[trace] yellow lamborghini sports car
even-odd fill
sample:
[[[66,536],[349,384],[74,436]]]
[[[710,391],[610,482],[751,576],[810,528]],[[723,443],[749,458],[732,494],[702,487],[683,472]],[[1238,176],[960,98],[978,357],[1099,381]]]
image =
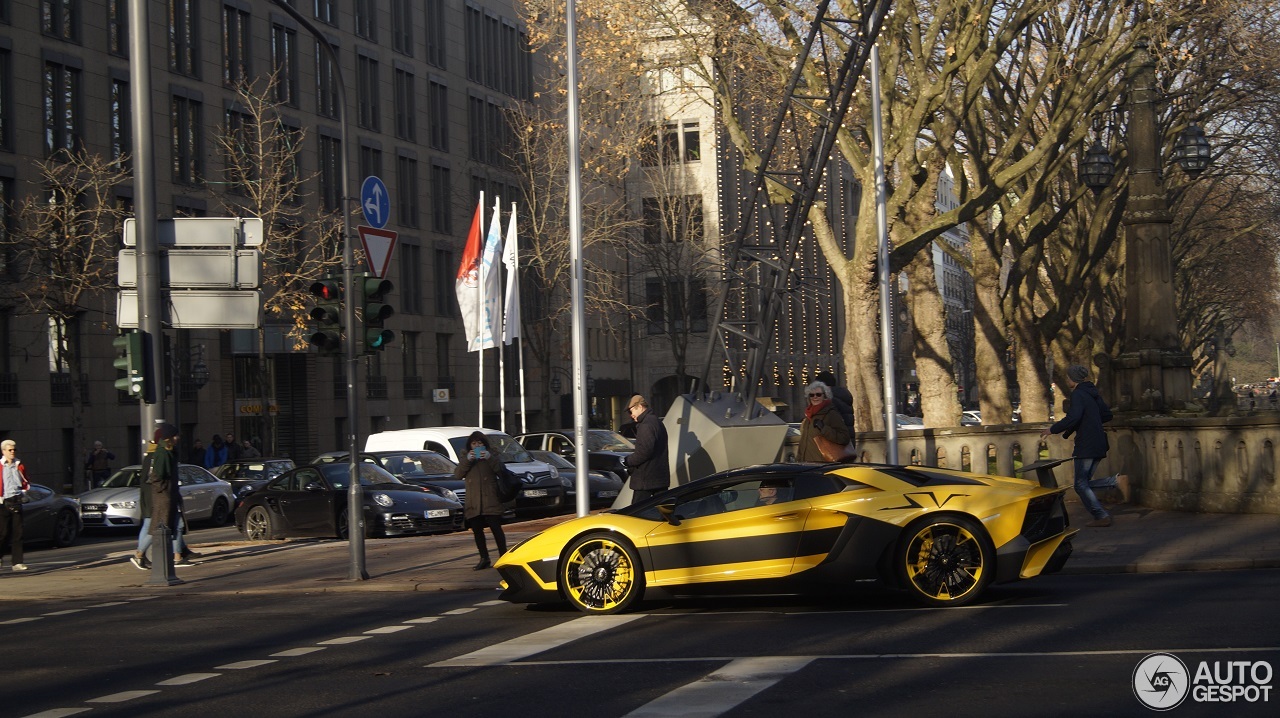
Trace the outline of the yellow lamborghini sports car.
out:
[[[929,467],[851,464],[778,464],[730,470],[679,486],[643,502],[618,510],[570,520],[521,542],[497,561],[505,600],[523,603],[569,602],[587,614],[608,614],[625,610],[642,597],[720,594],[803,594],[877,580],[903,589],[919,602],[931,606],[961,606],[976,600],[991,582],[1006,582],[1058,571],[1070,555],[1072,535],[1063,501],[1064,488],[1044,488],[1033,480],[990,476]]]

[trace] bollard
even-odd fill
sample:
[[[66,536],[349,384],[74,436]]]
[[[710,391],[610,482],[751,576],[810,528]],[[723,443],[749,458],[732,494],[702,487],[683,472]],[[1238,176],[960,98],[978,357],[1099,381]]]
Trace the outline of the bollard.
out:
[[[176,575],[173,562],[172,541],[169,528],[166,524],[152,521],[152,553],[154,557],[152,561],[152,570],[149,578],[145,585],[152,586],[169,586],[184,583]]]

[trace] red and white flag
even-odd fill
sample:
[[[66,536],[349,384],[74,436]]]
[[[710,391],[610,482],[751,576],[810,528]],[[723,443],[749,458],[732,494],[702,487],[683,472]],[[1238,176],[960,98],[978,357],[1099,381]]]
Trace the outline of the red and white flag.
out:
[[[481,236],[481,216],[483,201],[482,193],[472,221],[456,278],[455,285],[467,342],[467,351],[474,351],[481,348],[478,343],[481,321],[482,301],[480,279],[480,271],[482,251]]]

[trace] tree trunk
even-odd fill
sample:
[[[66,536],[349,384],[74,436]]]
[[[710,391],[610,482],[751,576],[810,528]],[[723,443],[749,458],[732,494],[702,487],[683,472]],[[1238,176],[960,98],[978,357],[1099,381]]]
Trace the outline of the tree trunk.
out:
[[[1020,398],[1022,423],[1035,423],[1049,421],[1050,407],[1047,372],[1045,368],[1045,353],[1029,307],[1024,310],[1020,310],[1020,320],[1017,324],[1019,342],[1016,366]]]
[[[975,285],[975,359],[980,408],[983,424],[1011,424],[1013,415],[1005,368],[1005,357],[1008,344],[999,295],[999,266],[981,245],[975,245],[973,269]]]
[[[946,335],[946,309],[937,287],[932,251],[924,250],[906,268],[909,284],[909,305],[915,330],[913,352],[920,390],[922,410],[926,426],[957,426],[961,417],[951,354]]]
[[[884,430],[883,367],[879,353],[879,299],[876,284],[865,281],[867,276],[876,276],[874,272],[868,273],[864,267],[861,273],[855,269],[855,263],[848,262],[841,281],[845,302],[845,331],[842,349],[854,405],[856,429],[860,432]],[[849,276],[855,273],[859,275],[856,279]]]

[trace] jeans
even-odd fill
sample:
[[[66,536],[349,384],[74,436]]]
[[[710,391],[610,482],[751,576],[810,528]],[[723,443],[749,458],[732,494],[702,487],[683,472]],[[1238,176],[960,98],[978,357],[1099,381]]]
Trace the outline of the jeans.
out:
[[[1113,488],[1117,487],[1116,474],[1093,481],[1092,476],[1101,459],[1095,458],[1075,458],[1074,463],[1074,488],[1080,499],[1082,504],[1095,519],[1101,519],[1109,516],[1094,493],[1094,489]]]
[[[151,517],[145,517],[142,524],[138,542],[137,553],[144,556],[153,542],[151,531]],[[174,532],[172,539],[173,554],[177,556],[185,553],[186,549],[183,538],[184,518],[179,514],[177,524],[177,528]]]

